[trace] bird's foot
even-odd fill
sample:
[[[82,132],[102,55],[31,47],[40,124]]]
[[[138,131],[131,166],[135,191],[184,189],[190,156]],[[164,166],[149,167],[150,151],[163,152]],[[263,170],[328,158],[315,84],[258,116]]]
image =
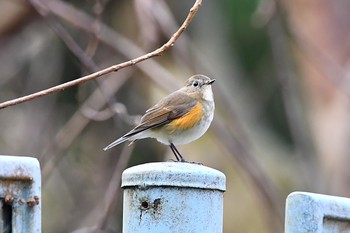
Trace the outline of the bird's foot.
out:
[[[174,162],[187,163],[199,165],[204,165],[202,163],[193,161],[189,161],[182,159],[184,160],[179,160],[169,159],[168,161]]]
[[[201,165],[203,165],[203,163],[192,161],[182,161],[184,162],[192,164]]]

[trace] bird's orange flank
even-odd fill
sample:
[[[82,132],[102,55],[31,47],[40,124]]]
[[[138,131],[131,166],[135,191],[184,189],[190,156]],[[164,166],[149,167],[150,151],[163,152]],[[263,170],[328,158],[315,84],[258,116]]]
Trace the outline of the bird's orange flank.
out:
[[[203,115],[203,109],[202,105],[198,102],[190,111],[181,117],[177,118],[179,119],[174,119],[173,121],[169,123],[170,128],[178,130],[184,130],[192,128],[192,127],[198,123]]]

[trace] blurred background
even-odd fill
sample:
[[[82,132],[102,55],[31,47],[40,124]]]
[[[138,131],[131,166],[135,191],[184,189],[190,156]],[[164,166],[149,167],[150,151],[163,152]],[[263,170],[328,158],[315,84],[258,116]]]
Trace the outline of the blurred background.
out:
[[[199,162],[224,172],[228,178],[224,204],[224,232],[283,232],[285,198],[292,191],[306,191],[350,197],[350,98],[350,1],[330,0],[235,0],[209,1],[205,0],[188,28],[171,49],[163,55],[75,87],[54,94],[0,110],[0,153],[6,155],[27,155],[37,157],[41,163],[43,184],[42,188],[43,232],[121,232],[122,216],[122,191],[119,187],[121,172],[127,167],[148,162],[166,161],[174,157],[169,148],[151,139],[142,140],[129,147],[125,143],[105,153],[102,148],[129,130],[137,123],[144,111],[165,95],[179,88],[193,74],[201,73],[217,80],[213,86],[216,108],[215,118],[208,132],[200,139],[190,144],[177,147],[188,160]],[[5,101],[57,85],[149,52],[163,45],[183,22],[194,1],[132,0],[88,0],[82,1],[0,0],[0,103]]]

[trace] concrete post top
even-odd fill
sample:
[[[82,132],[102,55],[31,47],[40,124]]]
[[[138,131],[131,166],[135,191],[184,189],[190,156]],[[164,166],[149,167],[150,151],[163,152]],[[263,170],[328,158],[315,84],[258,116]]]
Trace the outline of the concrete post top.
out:
[[[226,189],[226,177],[222,172],[205,166],[196,164],[183,162],[159,162],[157,163],[149,163],[135,166],[127,169],[123,172],[122,179],[122,188],[132,187],[133,186],[141,186],[145,187],[154,186],[183,187],[206,189],[225,191]]]

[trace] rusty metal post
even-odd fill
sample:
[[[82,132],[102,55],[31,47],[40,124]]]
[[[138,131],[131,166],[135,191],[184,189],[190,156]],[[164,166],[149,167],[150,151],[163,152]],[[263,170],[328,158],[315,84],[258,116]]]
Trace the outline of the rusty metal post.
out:
[[[0,233],[20,233],[24,232],[29,233],[41,233],[41,181],[40,166],[38,160],[34,158],[21,156],[6,156],[0,155]]]
[[[124,191],[123,222],[123,233],[165,233],[169,232],[174,233],[222,233],[223,227],[223,194],[225,190],[225,186],[226,178],[224,174],[216,170],[200,165],[188,163],[174,162],[164,162],[162,163],[151,163],[132,167],[124,171],[122,177],[122,187]]]

